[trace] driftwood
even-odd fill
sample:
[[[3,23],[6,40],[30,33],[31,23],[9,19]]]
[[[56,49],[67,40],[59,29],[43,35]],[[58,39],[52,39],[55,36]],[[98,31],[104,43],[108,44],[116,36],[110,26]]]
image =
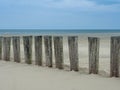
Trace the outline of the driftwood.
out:
[[[32,62],[32,36],[23,36],[24,48],[25,57],[25,61],[27,64],[31,64]]]
[[[110,75],[111,77],[116,76],[114,77],[119,77],[119,71],[120,57],[120,37],[111,37],[111,54],[110,67]]]
[[[41,67],[42,63],[42,36],[35,36],[35,63],[36,65],[40,65]]]
[[[20,62],[20,37],[19,36],[15,36],[11,39],[13,39],[13,47],[14,59],[15,62]]]
[[[93,37],[88,37],[89,47],[89,73],[92,74],[90,73],[97,74],[98,74],[98,69],[99,65],[98,67],[99,63],[99,38]]]
[[[51,67],[52,67],[52,58],[53,60],[52,55],[52,36],[44,36],[44,40],[45,48],[45,54],[46,62],[46,66]]]
[[[79,70],[78,63],[79,65],[78,56],[78,37],[76,36],[69,36],[68,39],[69,50],[70,64],[70,70],[78,71]]]
[[[0,61],[2,58],[2,39],[4,38],[0,37]]]
[[[55,36],[57,37],[54,37],[54,44],[55,56],[55,60],[56,68],[63,69],[63,37],[59,36]]]
[[[6,61],[10,61],[10,49],[11,41],[11,37],[3,37],[3,56],[4,54],[3,59]]]

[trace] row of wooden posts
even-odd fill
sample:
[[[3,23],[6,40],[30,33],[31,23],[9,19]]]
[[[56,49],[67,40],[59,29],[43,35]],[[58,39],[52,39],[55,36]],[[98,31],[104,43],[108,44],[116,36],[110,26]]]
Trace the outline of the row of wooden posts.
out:
[[[65,68],[64,67],[63,60],[63,36],[54,36],[52,40],[52,38],[52,36],[36,36],[34,37],[35,43],[35,64],[41,66],[42,64],[43,55],[42,54],[42,38],[44,38],[45,50],[46,66],[50,67],[54,66],[52,64],[53,57],[52,56],[52,41],[53,39],[54,41],[54,46],[55,58],[55,62],[56,68],[61,69]],[[13,44],[14,60],[16,62],[20,62],[20,36],[15,36],[11,37],[0,37],[0,59],[2,59],[2,47],[3,49],[3,60],[10,61],[10,45],[11,39],[13,40]],[[89,47],[89,73],[98,74],[99,70],[99,49],[100,39],[97,37],[88,37]],[[111,49],[110,66],[110,76],[113,77],[119,77],[119,73],[120,57],[120,37],[111,37]],[[78,52],[78,36],[68,36],[69,55],[70,61],[70,70],[79,71],[79,67]],[[31,64],[32,62],[32,36],[23,36],[23,40],[25,56],[25,61],[27,64]]]

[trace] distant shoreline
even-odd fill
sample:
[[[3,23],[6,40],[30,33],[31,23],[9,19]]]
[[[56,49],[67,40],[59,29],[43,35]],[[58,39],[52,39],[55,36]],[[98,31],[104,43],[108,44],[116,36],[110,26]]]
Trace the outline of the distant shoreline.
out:
[[[0,29],[0,33],[7,33],[5,32],[10,33],[36,33],[34,32],[39,33],[120,33],[120,29]]]
[[[17,36],[15,35],[20,36],[18,35],[22,36],[27,35],[37,36],[35,35],[40,35],[45,36],[43,35],[48,35],[57,36],[55,35],[59,36],[57,35],[62,36],[76,35],[88,37],[90,36],[103,37],[118,36],[120,36],[120,30],[110,30],[106,29],[108,30],[104,29],[106,30],[103,29],[99,30],[101,29],[97,30],[99,29],[94,30],[90,30],[86,29],[87,30],[83,30],[69,29],[71,30],[67,29],[69,30],[64,29],[66,30],[61,29],[60,31],[60,29],[52,30],[51,29],[49,30],[35,29],[0,29],[0,36],[8,35],[13,36]]]

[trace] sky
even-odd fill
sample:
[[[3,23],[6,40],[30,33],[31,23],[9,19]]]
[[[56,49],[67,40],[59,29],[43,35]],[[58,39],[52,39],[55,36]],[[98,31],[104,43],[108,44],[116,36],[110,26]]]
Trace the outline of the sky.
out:
[[[120,29],[120,0],[0,0],[0,29]]]

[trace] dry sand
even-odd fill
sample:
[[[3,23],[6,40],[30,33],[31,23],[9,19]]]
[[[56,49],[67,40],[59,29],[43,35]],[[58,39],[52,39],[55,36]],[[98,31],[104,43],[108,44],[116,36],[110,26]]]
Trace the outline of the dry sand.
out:
[[[12,62],[10,62],[0,61],[0,90],[120,90],[120,78],[110,78],[104,77],[97,75],[79,74],[81,73],[75,72],[72,71],[72,72],[61,70],[50,68],[44,67],[40,67],[33,65],[20,64]]]
[[[99,35],[100,39],[100,46],[99,61],[99,68],[100,72],[98,73],[103,74],[109,75],[110,69],[110,37],[100,37]],[[85,69],[87,70],[89,66],[88,46],[88,36],[89,35],[85,36],[80,35],[79,38],[78,42],[79,56],[79,66],[81,69]],[[63,44],[64,56],[64,64],[69,66],[70,65],[69,58],[69,54],[68,45],[67,36],[64,36]],[[23,41],[21,38],[21,62],[23,63],[25,62],[24,57],[24,50],[23,45]],[[35,61],[35,57],[34,44],[31,46],[33,47],[32,52],[33,56],[32,57],[32,61],[34,65]],[[45,58],[44,45],[44,39],[43,41],[43,62],[45,62]],[[13,57],[13,46],[11,46],[11,60],[12,62],[14,58]],[[54,44],[52,41],[53,45],[53,63],[55,63],[54,52]],[[33,41],[34,43],[34,38]]]
[[[120,90],[120,78],[112,78],[108,77],[110,72],[110,35],[105,36],[97,35],[95,36],[99,36],[101,40],[100,41],[100,46],[99,73],[100,75],[87,75],[89,63],[88,58],[88,44],[87,37],[92,35],[85,35],[87,36],[81,35],[79,37],[79,42],[78,46],[79,50],[79,62],[80,72],[73,72],[66,70],[59,70],[54,68],[52,69],[45,67],[39,67],[34,65],[35,58],[34,55],[35,54],[34,47],[34,43],[33,46],[33,55],[32,59],[33,61],[33,65],[19,64],[12,62],[10,62],[0,61],[0,90],[41,90],[39,89],[48,90]],[[68,49],[67,36],[64,36],[64,43],[63,41],[64,47],[63,46],[64,53],[64,64],[69,66],[69,60]],[[23,64],[24,62],[24,57],[23,42],[21,38],[21,58]],[[13,61],[13,48],[11,45],[11,61]],[[43,60],[45,63],[44,45],[43,43]],[[53,60],[55,63],[54,54],[54,48],[53,51]]]

